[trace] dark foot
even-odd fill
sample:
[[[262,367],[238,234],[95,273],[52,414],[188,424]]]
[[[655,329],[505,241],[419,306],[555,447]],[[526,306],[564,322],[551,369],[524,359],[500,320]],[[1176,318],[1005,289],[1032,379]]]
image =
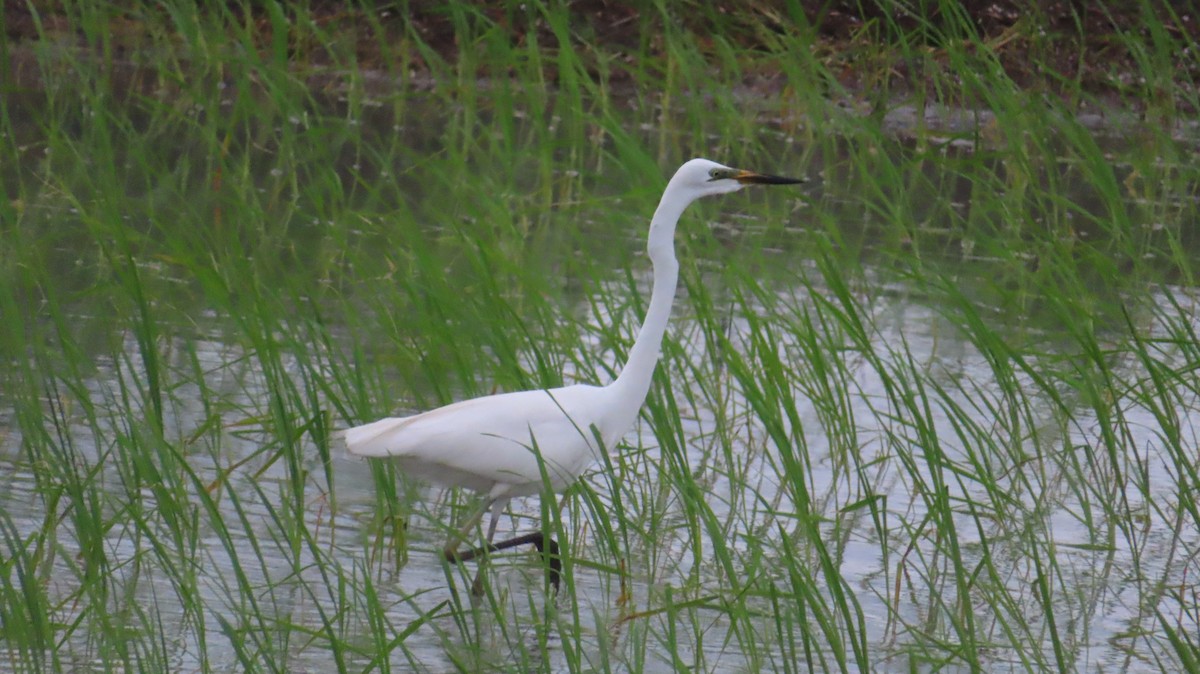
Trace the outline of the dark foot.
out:
[[[559,591],[562,565],[559,553],[559,544],[553,539],[543,537],[535,542],[535,546],[539,553],[543,555],[548,565],[547,576],[556,596]]]
[[[544,532],[533,532],[528,534],[509,539],[483,547],[460,552],[448,549],[443,552],[447,562],[456,563],[468,562],[486,553],[491,553],[531,543],[545,559],[548,565],[548,579],[556,594],[560,588],[561,571],[562,567],[558,543],[554,540],[545,536]],[[473,593],[482,590],[479,576],[473,585]]]

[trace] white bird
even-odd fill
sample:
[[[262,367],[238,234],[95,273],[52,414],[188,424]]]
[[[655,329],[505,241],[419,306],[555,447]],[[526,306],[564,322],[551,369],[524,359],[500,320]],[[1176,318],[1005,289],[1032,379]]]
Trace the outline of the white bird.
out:
[[[699,157],[683,164],[669,181],[649,226],[648,251],[653,267],[652,295],[645,319],[625,365],[617,378],[606,386],[579,384],[556,388],[498,394],[466,400],[412,416],[388,418],[348,429],[343,436],[348,452],[359,457],[390,458],[407,474],[447,487],[464,487],[485,495],[484,505],[446,545],[443,554],[449,562],[462,562],[493,551],[531,543],[546,555],[543,545],[548,542],[551,582],[557,590],[559,566],[557,544],[539,532],[492,544],[500,515],[513,497],[564,491],[633,426],[649,389],[677,287],[678,267],[673,244],[677,221],[687,206],[700,197],[733,192],[748,184],[795,184],[803,180],[761,174],[732,168]],[[491,515],[485,547],[459,553],[456,549],[490,507]],[[482,566],[472,588],[479,595]]]

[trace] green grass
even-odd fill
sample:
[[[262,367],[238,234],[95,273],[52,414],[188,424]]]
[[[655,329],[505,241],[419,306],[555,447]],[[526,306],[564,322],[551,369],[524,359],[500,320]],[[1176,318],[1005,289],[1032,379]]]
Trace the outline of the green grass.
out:
[[[1182,118],[1197,107],[1174,14],[1147,1],[1145,26],[1112,35],[1143,77],[1120,94],[1145,120],[1112,111],[1108,128],[1089,130],[1075,113],[1101,106],[1082,79],[1063,78],[1053,96],[1005,76],[1002,46],[973,47],[974,26],[948,3],[936,23],[869,22],[846,54],[825,53],[797,8],[765,3],[745,15],[714,14],[704,3],[633,14],[623,41],[602,35],[555,4],[529,3],[489,12],[453,3],[439,18],[457,40],[436,43],[392,7],[200,10],[184,2],[121,8],[88,1],[67,11],[33,3],[45,37],[6,56],[36,68],[35,87],[10,76],[0,99],[0,356],[0,619],[0,670],[58,670],[883,671],[902,669],[1175,671],[1198,661],[1196,490],[1197,327],[1192,216],[1200,176]],[[389,465],[347,461],[331,438],[337,427],[495,391],[610,379],[624,360],[648,297],[645,226],[669,171],[692,155],[816,180],[804,189],[750,192],[693,206],[679,229],[682,291],[639,427],[572,493],[560,518],[551,503],[519,502],[501,526],[527,530],[544,521],[563,544],[563,592],[550,603],[537,555],[521,551],[493,559],[486,596],[474,607],[466,593],[475,568],[444,568],[438,552],[453,523],[477,506],[471,495],[422,490]],[[889,88],[869,115],[846,110],[837,73],[849,62]],[[921,122],[896,131],[889,115],[944,107],[988,110],[980,123]],[[1049,54],[1057,47],[1032,18],[1009,37]],[[781,73],[784,84],[761,95],[740,86],[760,73]],[[898,83],[897,62],[923,74]],[[398,79],[382,87],[370,67]]]

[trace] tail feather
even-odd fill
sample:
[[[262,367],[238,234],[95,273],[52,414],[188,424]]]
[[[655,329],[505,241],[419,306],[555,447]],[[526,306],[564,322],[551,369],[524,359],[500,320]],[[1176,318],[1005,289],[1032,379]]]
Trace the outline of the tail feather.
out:
[[[340,433],[346,449],[349,454],[361,457],[385,457],[393,455],[392,449],[387,441],[387,435],[391,432],[404,426],[409,419],[405,417],[401,418],[391,417],[348,429]]]

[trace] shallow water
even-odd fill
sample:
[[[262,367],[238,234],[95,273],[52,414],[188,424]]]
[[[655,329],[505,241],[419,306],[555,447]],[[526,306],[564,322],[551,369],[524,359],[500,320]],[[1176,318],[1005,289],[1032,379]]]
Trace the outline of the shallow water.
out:
[[[1130,488],[1128,509],[1143,514],[1138,530],[1112,536],[1101,550],[1083,517],[1103,517],[1052,474],[1043,476],[1045,489],[1063,492],[1049,497],[1051,532],[1065,589],[1056,612],[1065,620],[1086,625],[1076,667],[1151,671],[1127,659],[1128,633],[1143,617],[1147,578],[1180,589],[1191,586],[1200,535],[1190,523],[1168,521]],[[352,577],[372,573],[389,621],[398,629],[431,613],[440,615],[403,642],[408,655],[392,660],[440,672],[456,669],[451,654],[464,647],[444,604],[451,596],[436,552],[442,532],[426,518],[442,519],[444,508],[418,505],[409,533],[409,562],[396,574],[371,562],[368,522],[377,498],[366,464],[338,456],[333,463],[337,511],[315,496],[306,509],[306,522],[330,562]],[[232,529],[238,562],[265,613],[284,626],[319,626],[318,607],[332,613],[345,609],[335,598],[319,594],[323,584],[312,555],[302,550],[298,557],[272,541],[276,522],[267,504],[279,500],[287,475],[279,464],[253,477],[235,474],[226,487],[243,495],[240,511],[223,502],[222,517],[243,520],[248,530]],[[749,482],[713,473],[706,501],[718,520],[731,522],[731,538],[769,529],[775,513],[794,509],[787,494],[780,491],[770,452],[752,418],[739,423],[747,404],[733,391],[725,409],[684,409],[689,463],[695,473],[713,472],[715,418],[733,419],[742,445],[731,448]],[[874,324],[882,341],[904,340],[913,358],[948,381],[970,382],[980,396],[988,395],[990,368],[970,343],[956,338],[931,310],[896,292],[874,300]],[[892,597],[897,568],[889,568],[871,522],[850,523],[840,571],[861,605],[871,643],[889,644],[893,611],[917,624],[933,606],[917,584],[896,604]],[[868,367],[853,368],[855,396],[850,399],[863,463],[871,465],[869,491],[885,500],[891,517],[917,527],[927,514],[884,437],[889,433],[876,410],[887,405],[880,378]],[[135,586],[141,603],[154,608],[183,671],[204,665],[220,671],[239,669],[234,653],[209,646],[201,661],[190,623],[177,607],[172,584],[152,562],[141,568],[137,532],[117,527],[104,536],[109,564],[120,573],[146,574]],[[506,635],[485,610],[476,635],[486,653],[503,655],[505,640],[536,644],[536,605],[540,600],[540,570],[528,553],[496,560],[493,592],[509,597],[499,609],[525,636]],[[621,662],[622,634],[615,624],[617,589],[605,574],[577,567],[573,584],[583,642],[588,660],[610,647],[609,657]],[[803,398],[797,413],[813,470],[808,476],[809,490],[830,518],[839,518],[838,508],[865,497],[864,485],[852,483],[830,456],[820,417]],[[226,610],[235,617],[244,598],[232,581],[234,556],[217,537],[200,537],[195,560],[211,635],[222,629],[215,616]],[[38,530],[45,516],[42,495],[21,457],[19,434],[10,426],[5,430],[3,503],[9,520],[19,533]],[[196,353],[236,405],[258,397],[256,375],[235,348],[210,342],[196,345]],[[1170,461],[1159,444],[1153,414],[1132,400],[1124,406],[1128,427],[1145,431],[1131,442],[1145,451],[1138,461],[1151,484],[1171,484]],[[703,579],[707,571],[693,569],[679,530],[669,529],[656,554],[679,562],[662,565],[655,584],[683,586],[694,573]],[[1015,559],[1006,583],[1018,609],[1039,613],[1028,560]],[[974,532],[974,519],[965,513],[957,524],[960,546],[978,546],[979,534],[996,535],[990,555],[1004,558],[1004,537],[1022,532],[998,521],[994,531]],[[1081,408],[1076,431],[1068,438],[1042,438],[1045,445],[1063,448],[1099,447],[1097,421]],[[100,409],[113,405],[118,374],[101,363],[88,387]],[[187,437],[201,421],[185,391],[176,397],[169,424]],[[693,657],[718,670],[748,666],[736,647],[708,645],[706,655]],[[51,593],[67,594],[73,581],[68,562],[75,544],[64,531]],[[1200,411],[1193,396],[1174,410],[1188,434],[1182,444],[1195,447]],[[320,649],[300,649],[288,666],[294,671],[319,670],[328,665],[328,654]],[[709,359],[701,344],[688,342],[691,330],[686,316],[677,316],[673,332],[694,360]],[[935,415],[944,450],[957,462],[970,450],[956,444],[950,420]],[[627,441],[654,459],[658,441],[649,425],[641,424]],[[907,547],[900,535],[888,546],[892,560],[936,555],[932,548]],[[255,450],[254,439],[228,436],[221,453],[233,460]],[[519,528],[528,528],[540,513],[535,501],[525,498],[514,505]],[[988,502],[967,480],[950,483],[951,498]],[[714,611],[704,630],[707,644],[724,643],[722,617]],[[644,671],[673,671],[671,660],[651,645]],[[85,426],[72,426],[75,448],[98,444]],[[655,481],[654,460],[639,461],[637,480]],[[204,454],[193,454],[196,469],[205,479],[216,477]],[[735,345],[746,328],[736,315],[729,328]],[[588,557],[587,536],[575,543],[577,556]],[[562,653],[549,641],[551,670]],[[470,577],[451,572],[461,592]],[[101,481],[117,486],[121,477],[107,473]],[[1000,629],[981,614],[982,630]],[[604,481],[592,479],[596,493],[604,494]],[[1167,595],[1158,610],[1178,605]],[[635,581],[634,597],[650,593]],[[1004,655],[998,652],[995,667],[1005,669]],[[304,582],[288,581],[298,567]],[[569,523],[570,530],[588,526],[586,521]],[[97,457],[84,454],[79,460],[93,464]],[[562,612],[551,620],[573,620]],[[611,634],[606,647],[598,634]],[[252,556],[247,545],[262,546]]]
[[[1016,313],[988,286],[999,264],[945,218],[974,205],[962,162],[982,161],[998,173],[1005,165],[946,152],[944,164],[920,160],[908,199],[927,202],[920,225],[897,235],[860,196],[865,186],[831,155],[812,158],[824,179],[800,198],[760,196],[699,210],[718,246],[684,237],[684,251],[707,254],[685,270],[723,317],[724,340],[715,341],[690,292],[680,291],[664,366],[666,386],[652,403],[678,416],[677,436],[667,442],[645,416],[613,455],[616,477],[596,471],[563,516],[569,556],[567,590],[548,609],[537,557],[518,551],[494,559],[489,594],[475,610],[464,594],[475,568],[447,570],[438,557],[449,521],[474,507],[462,497],[399,481],[407,514],[406,559],[396,560],[372,467],[334,452],[326,466],[311,432],[295,433],[296,465],[281,450],[275,401],[281,382],[310,393],[314,409],[339,410],[333,389],[308,386],[314,376],[332,379],[352,348],[386,355],[399,339],[385,328],[365,334],[365,323],[327,326],[333,342],[289,348],[308,316],[274,326],[279,357],[267,359],[239,333],[239,318],[187,295],[196,283],[143,259],[146,282],[169,312],[201,319],[160,321],[155,339],[164,388],[163,435],[189,467],[181,483],[131,484],[137,463],[119,460],[131,437],[154,436],[137,422],[147,417],[145,350],[134,322],[116,323],[83,299],[65,309],[84,335],[98,335],[75,372],[44,384],[44,429],[102,494],[104,560],[117,607],[141,607],[175,670],[242,671],[245,657],[284,653],[288,672],[361,668],[381,656],[371,635],[405,636],[383,656],[398,670],[572,669],[575,660],[598,670],[669,672],[685,664],[709,671],[773,668],[803,648],[777,626],[764,586],[787,589],[794,581],[769,557],[789,551],[814,570],[820,565],[797,515],[801,492],[864,619],[865,639],[879,669],[934,670],[925,634],[944,638],[958,606],[978,606],[974,630],[996,640],[986,657],[992,672],[1026,668],[1012,645],[1027,628],[1054,662],[1043,603],[1050,600],[1073,667],[1081,670],[1154,671],[1167,647],[1155,613],[1194,633],[1200,533],[1177,502],[1192,497],[1171,446],[1195,448],[1200,411],[1191,374],[1174,381],[1161,399],[1137,395],[1150,379],[1146,366],[1126,351],[1111,352],[1111,377],[1130,386],[1110,407],[1120,411],[1121,443],[1108,442],[1085,381],[1055,375],[1048,391],[1031,373],[1069,370],[1080,355],[1067,326],[1036,296],[1013,293],[1028,306]],[[515,354],[521,368],[534,374],[548,356],[563,380],[604,381],[619,360],[609,332],[632,338],[638,315],[621,297],[648,290],[639,217],[593,194],[579,229],[591,238],[527,241],[549,255],[591,256],[591,278],[560,279],[563,324],[576,323],[583,343]],[[87,602],[71,600],[87,562],[59,476],[28,456],[28,399],[0,400],[0,503],[13,542],[53,528],[47,591],[58,624],[95,619]],[[814,341],[804,318],[829,318],[834,296],[808,243],[824,235],[814,207],[845,226],[843,246],[860,241],[863,264],[852,291],[872,345],[869,351],[835,325]],[[996,332],[1016,344],[1036,344],[1003,385],[990,358],[954,318],[960,310],[899,263],[919,246],[945,276],[957,278]],[[1198,332],[1195,290],[1184,285],[1127,285],[1111,280],[1096,295],[1148,308],[1131,317],[1147,340]],[[778,419],[758,408],[729,364],[735,357],[764,368],[763,324],[775,357],[794,377]],[[628,559],[608,548],[598,519],[620,505],[628,522],[655,522],[655,531],[627,531]],[[732,599],[714,547],[721,545],[738,563],[759,560],[752,592]],[[60,655],[71,668],[99,668],[87,630],[73,630]],[[527,531],[544,512],[536,499],[519,499],[500,528]],[[1091,213],[1104,209],[1067,165],[1062,198]],[[943,543],[948,525],[973,579],[965,601]],[[1153,350],[1159,365],[1187,372],[1193,352],[1164,341]],[[200,521],[195,538],[179,537],[168,516],[131,516],[126,512],[177,512]],[[440,392],[422,391],[398,402],[370,401],[376,413],[417,408]],[[742,266],[767,294],[749,300],[723,270]],[[755,214],[769,197],[793,204],[782,228]],[[841,347],[827,354],[834,369],[818,374],[806,354],[813,344]],[[917,391],[896,391],[897,381],[928,391],[922,417],[900,405]],[[952,521],[938,521],[929,508],[932,484],[951,505]],[[1025,402],[1019,423],[995,418],[1015,390]],[[802,486],[791,483],[785,463],[798,455],[805,469]],[[339,664],[326,643],[332,633],[351,647]],[[996,445],[974,443],[969,429],[995,429]],[[911,147],[896,142],[897,166],[912,166]],[[711,526],[694,523],[697,497],[711,516]],[[470,390],[490,391],[495,382],[482,370]],[[778,420],[789,444],[781,447],[765,424]],[[455,277],[458,248],[437,264]],[[520,281],[497,294],[522,302]],[[608,190],[621,182],[616,171],[597,179]],[[1103,457],[1111,446],[1129,447],[1131,455]],[[757,158],[767,165],[789,165],[786,156]],[[64,260],[84,255],[68,245],[57,251]],[[624,589],[616,566],[630,570]],[[438,149],[415,142],[414,153]]]

